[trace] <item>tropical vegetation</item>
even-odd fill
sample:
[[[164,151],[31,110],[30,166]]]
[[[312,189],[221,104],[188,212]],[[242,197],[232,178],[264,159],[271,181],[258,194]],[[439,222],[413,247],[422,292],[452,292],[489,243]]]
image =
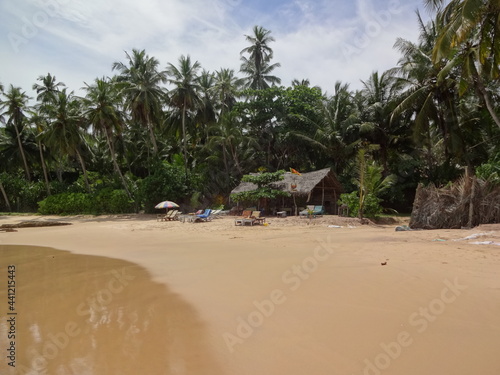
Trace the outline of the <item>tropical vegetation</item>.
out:
[[[297,78],[286,87],[278,76],[280,64],[274,60],[272,31],[257,25],[246,38],[248,46],[240,51],[241,67],[239,72],[223,67],[211,73],[188,55],[181,56],[173,63],[163,63],[143,50],[127,51],[124,61],[110,62],[114,75],[83,84],[83,94],[79,96],[51,73],[38,77],[32,87],[37,96],[31,99],[24,89],[4,82],[0,89],[0,211],[40,211],[46,213],[152,211],[157,200],[172,199],[188,205],[227,204],[230,192],[244,176],[257,171],[273,173],[291,168],[308,171],[331,167],[343,184],[346,202],[356,202],[361,214],[372,206],[379,211],[379,204],[402,211],[410,210],[418,183],[444,185],[467,171],[498,181],[500,122],[498,117],[500,77],[500,4],[490,0],[423,0],[436,16],[428,24],[417,14],[421,32],[418,40],[397,39],[394,46],[400,53],[399,63],[392,69],[362,77],[362,89],[352,91],[349,82],[338,82],[332,87],[312,87],[307,78]]]

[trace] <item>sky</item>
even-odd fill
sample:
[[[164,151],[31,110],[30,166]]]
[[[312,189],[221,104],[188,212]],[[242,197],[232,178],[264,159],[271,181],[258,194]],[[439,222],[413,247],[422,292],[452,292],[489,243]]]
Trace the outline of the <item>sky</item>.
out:
[[[289,86],[293,79],[309,79],[310,83],[332,94],[336,80],[350,84],[351,89],[360,89],[373,71],[384,71],[395,66],[400,56],[393,46],[398,36],[416,42],[418,35],[416,10],[427,16],[422,0],[252,0],[105,0],[0,0],[0,82],[6,87],[11,84],[21,87],[30,96],[36,96],[31,88],[39,76],[50,73],[78,94],[86,83],[92,83],[94,79],[113,75],[112,62],[126,62],[125,50],[145,49],[146,53],[157,58],[164,69],[169,62],[176,65],[180,55],[190,55],[193,61],[198,60],[204,69],[214,71],[223,68],[231,68],[238,72],[240,65],[240,51],[249,45],[244,36],[251,34],[253,26],[258,25],[270,30],[275,41],[269,45],[274,51],[274,61],[282,65],[273,72],[282,80],[282,85]]]

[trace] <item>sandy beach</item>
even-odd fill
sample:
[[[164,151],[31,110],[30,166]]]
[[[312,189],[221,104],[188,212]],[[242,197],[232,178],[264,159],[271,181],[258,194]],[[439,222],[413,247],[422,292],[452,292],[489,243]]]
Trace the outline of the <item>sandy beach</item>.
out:
[[[3,352],[0,368],[1,374],[171,374],[406,375],[437,374],[470,375],[498,375],[500,371],[500,225],[487,225],[467,230],[395,231],[396,222],[384,225],[361,225],[358,220],[326,216],[312,221],[296,218],[268,218],[268,226],[236,227],[233,218],[227,217],[204,223],[159,222],[151,215],[84,217],[2,216],[0,224],[30,220],[71,222],[68,226],[25,228],[12,232],[0,232],[0,277],[4,286],[0,290],[0,346]],[[7,282],[9,265],[15,266],[15,321],[9,321]],[[13,352],[16,368],[8,365],[11,341],[15,341]],[[16,340],[7,339],[11,329],[15,329]]]

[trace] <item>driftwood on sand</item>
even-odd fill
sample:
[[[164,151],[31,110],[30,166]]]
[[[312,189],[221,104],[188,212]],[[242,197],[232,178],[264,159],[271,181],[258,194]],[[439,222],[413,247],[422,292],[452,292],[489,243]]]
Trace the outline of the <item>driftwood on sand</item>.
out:
[[[33,221],[23,221],[18,223],[8,224],[4,224],[0,225],[0,230],[5,229],[23,228],[40,227],[57,226],[70,225],[72,224],[67,222],[51,221],[35,221],[31,220]]]
[[[410,221],[410,228],[435,229],[448,229],[470,228],[481,224],[500,223],[500,187],[475,177],[464,176],[452,184],[442,188],[437,188],[432,184],[428,186],[418,185]]]

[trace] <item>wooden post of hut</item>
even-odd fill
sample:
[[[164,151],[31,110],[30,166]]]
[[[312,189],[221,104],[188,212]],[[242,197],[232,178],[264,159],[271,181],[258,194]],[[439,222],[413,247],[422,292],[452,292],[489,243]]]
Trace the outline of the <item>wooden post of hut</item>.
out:
[[[324,207],[325,190],[324,179],[323,177],[322,184],[322,206]]]

